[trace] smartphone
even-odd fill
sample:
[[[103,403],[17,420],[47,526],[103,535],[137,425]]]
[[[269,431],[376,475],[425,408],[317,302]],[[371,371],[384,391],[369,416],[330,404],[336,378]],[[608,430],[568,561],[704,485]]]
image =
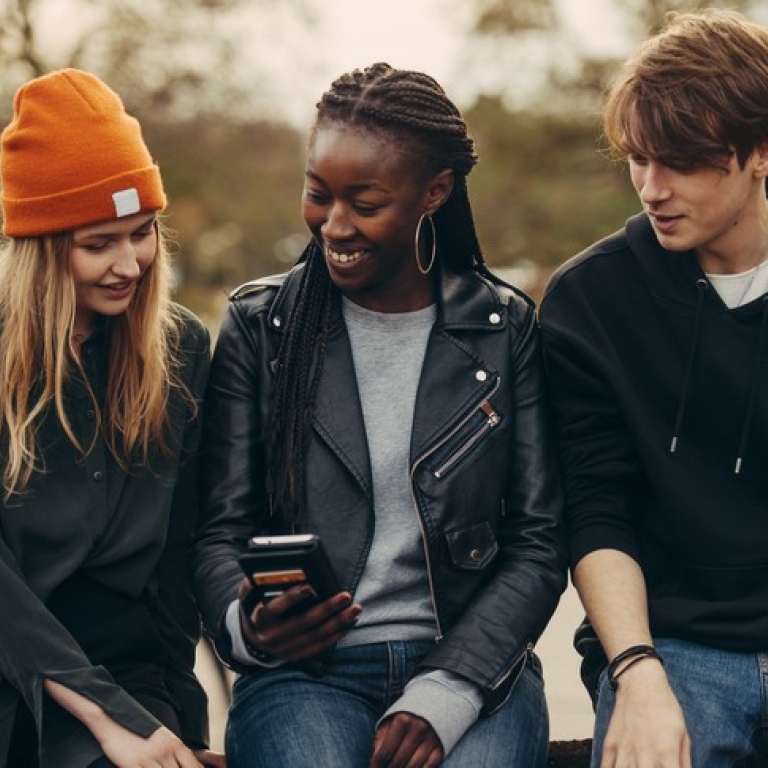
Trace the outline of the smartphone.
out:
[[[312,593],[282,615],[287,617],[297,614],[339,592],[342,588],[327,556],[319,536],[312,534],[254,537],[248,541],[248,551],[239,558],[240,566],[253,587],[243,601],[243,609],[248,616],[258,602],[268,602],[292,587],[299,585],[309,585]]]

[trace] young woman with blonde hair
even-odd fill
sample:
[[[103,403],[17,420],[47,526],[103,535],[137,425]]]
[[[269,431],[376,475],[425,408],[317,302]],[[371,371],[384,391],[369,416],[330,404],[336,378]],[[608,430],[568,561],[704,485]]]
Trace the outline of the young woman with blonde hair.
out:
[[[140,125],[125,112],[119,97],[95,76],[69,68],[30,81],[16,92],[13,119],[3,132],[0,156],[4,242],[0,250],[0,450],[2,489],[0,504],[0,744],[0,764],[19,766],[223,766],[223,758],[206,750],[206,698],[192,670],[199,623],[188,585],[187,546],[197,502],[196,465],[199,402],[207,377],[210,338],[199,319],[170,300],[169,257],[158,215],[166,203],[161,178],[142,138]]]

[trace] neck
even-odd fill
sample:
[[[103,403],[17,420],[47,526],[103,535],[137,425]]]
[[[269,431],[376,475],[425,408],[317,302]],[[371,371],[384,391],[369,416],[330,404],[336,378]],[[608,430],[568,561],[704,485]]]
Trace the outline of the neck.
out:
[[[696,257],[703,271],[708,274],[742,274],[761,265],[768,259],[768,232],[746,247],[738,247],[714,250],[696,250]]]
[[[740,274],[748,271],[768,260],[768,201],[763,196],[757,209],[743,210],[728,232],[714,239],[704,247],[696,249],[696,257],[703,271],[709,274]]]

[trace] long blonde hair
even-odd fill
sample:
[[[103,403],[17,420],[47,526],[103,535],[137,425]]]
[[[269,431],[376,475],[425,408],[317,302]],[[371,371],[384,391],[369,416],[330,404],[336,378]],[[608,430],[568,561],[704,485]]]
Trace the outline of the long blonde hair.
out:
[[[108,319],[110,338],[106,395],[101,408],[87,380],[72,340],[76,301],[71,267],[72,233],[7,240],[0,249],[0,434],[4,463],[2,478],[5,500],[26,490],[34,472],[45,470],[36,436],[40,423],[52,404],[65,435],[83,456],[94,446],[81,444],[73,430],[64,395],[65,384],[77,371],[88,389],[105,442],[118,464],[125,468],[132,459],[148,462],[151,447],[167,452],[171,435],[167,405],[171,388],[178,387],[188,396],[187,390],[178,379],[172,354],[180,333],[180,320],[170,300],[170,262],[166,239],[158,223],[157,255],[139,282],[133,301],[126,313]]]

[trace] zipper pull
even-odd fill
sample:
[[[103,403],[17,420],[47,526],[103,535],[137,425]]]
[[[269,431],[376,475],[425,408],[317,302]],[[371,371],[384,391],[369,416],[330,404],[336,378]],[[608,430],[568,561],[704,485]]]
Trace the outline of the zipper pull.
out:
[[[491,405],[488,401],[484,401],[480,406],[480,408],[487,417],[487,423],[489,427],[495,427],[500,421],[500,416],[495,411]]]

